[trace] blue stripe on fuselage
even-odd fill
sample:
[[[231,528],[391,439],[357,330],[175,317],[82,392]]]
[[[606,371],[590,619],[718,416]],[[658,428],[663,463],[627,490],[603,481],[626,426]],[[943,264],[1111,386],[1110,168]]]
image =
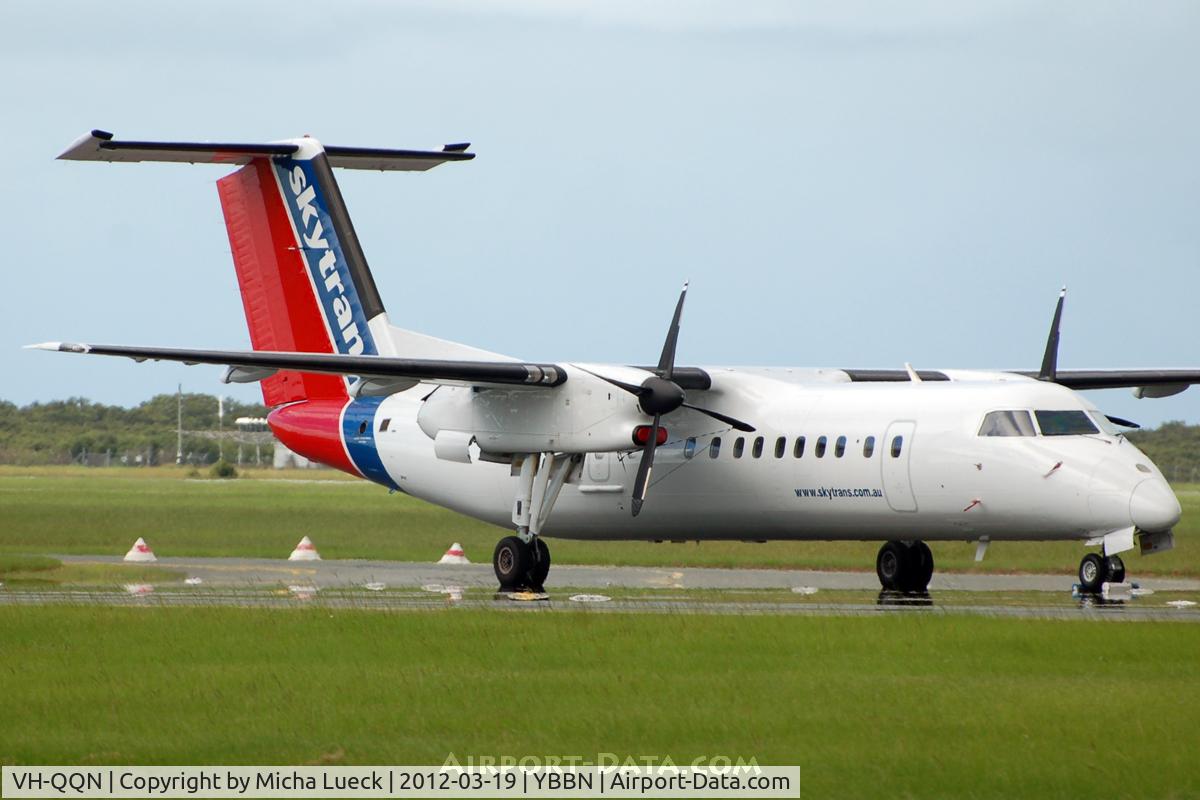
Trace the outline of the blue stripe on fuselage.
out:
[[[339,353],[352,355],[377,355],[377,351],[340,241],[329,213],[324,188],[319,182],[311,161],[277,157],[273,162],[287,209],[301,240],[301,249],[332,339]]]
[[[385,398],[379,397],[370,397],[351,401],[346,407],[343,415],[342,432],[351,460],[364,476],[370,480],[393,489],[400,489],[384,468],[377,446],[375,417],[380,405]]]

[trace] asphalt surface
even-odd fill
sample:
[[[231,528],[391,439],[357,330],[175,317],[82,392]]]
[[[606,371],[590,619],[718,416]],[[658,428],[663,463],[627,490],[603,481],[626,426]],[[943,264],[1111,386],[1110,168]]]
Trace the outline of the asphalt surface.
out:
[[[880,591],[873,573],[791,570],[554,566],[550,593],[538,596],[499,594],[490,564],[449,565],[351,560],[298,562],[264,559],[218,558],[161,558],[156,565],[187,575],[145,585],[89,589],[16,587],[0,591],[0,605],[82,605],[176,607],[180,606],[290,608],[307,606],[388,611],[481,608],[538,613],[577,611],[671,614],[747,614],[844,616],[965,614],[1009,618],[1026,618],[1200,622],[1200,606],[1172,607],[1153,596],[1157,592],[1200,592],[1200,580],[1149,578],[1137,582],[1142,594],[1123,601],[1071,596],[1072,576],[936,574],[927,596],[915,597]],[[58,556],[67,563],[119,564],[121,557]],[[825,601],[821,591],[846,590],[870,593],[846,602]],[[1013,598],[965,600],[963,592],[1014,592]],[[755,590],[789,590],[799,596],[790,602],[755,594]],[[640,596],[619,595],[629,590],[660,590]],[[716,590],[711,600],[688,590]],[[741,590],[747,598],[729,598]]]
[[[158,558],[157,565],[200,578],[205,585],[234,587],[275,586],[305,581],[323,588],[354,587],[378,581],[390,588],[417,588],[431,584],[451,584],[465,588],[496,589],[492,564],[443,565],[426,563],[349,560],[294,562],[284,560],[233,558]],[[796,570],[626,567],[557,565],[551,568],[549,586],[588,589],[790,589],[804,586],[827,590],[879,590],[879,584],[874,572],[843,572]],[[1072,575],[976,575],[935,573],[929,591],[1015,591],[1070,592],[1075,579]],[[1158,591],[1200,591],[1200,579],[1134,578],[1141,587]],[[53,556],[67,563],[122,564],[120,556]]]
[[[432,585],[425,591],[407,592],[381,591],[376,593],[348,590],[322,590],[310,585],[295,585],[272,591],[237,589],[199,589],[184,591],[150,591],[135,586],[124,590],[62,590],[0,591],[0,606],[43,606],[47,605],[145,607],[296,608],[310,606],[331,609],[379,611],[431,611],[451,608],[494,609],[503,612],[550,613],[555,612],[689,614],[826,616],[855,617],[889,614],[940,616],[962,614],[999,618],[1083,620],[1200,622],[1200,609],[1141,604],[1141,598],[1118,603],[1089,598],[1061,605],[942,604],[932,592],[928,597],[894,596],[881,592],[875,603],[780,602],[774,601],[707,601],[690,597],[609,597],[602,595],[572,595],[567,591],[538,596],[509,595],[478,589]]]

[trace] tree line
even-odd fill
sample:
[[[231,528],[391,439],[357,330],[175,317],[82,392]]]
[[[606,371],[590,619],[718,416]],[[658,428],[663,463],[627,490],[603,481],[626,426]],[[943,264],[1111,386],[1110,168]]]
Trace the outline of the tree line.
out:
[[[1190,425],[1182,421],[1169,421],[1153,429],[1143,429],[1130,432],[1126,437],[1151,458],[1171,482],[1200,482],[1200,425]]]
[[[162,393],[132,408],[96,403],[81,397],[20,406],[0,400],[0,463],[21,465],[70,463],[88,455],[90,463],[96,463],[96,457],[108,454],[116,457],[115,463],[174,463],[176,450],[177,395]],[[1172,420],[1154,429],[1132,431],[1127,436],[1153,460],[1173,482],[1194,482],[1200,479],[1200,426]],[[182,394],[183,431],[212,431],[218,428],[218,399],[213,395],[198,393]],[[183,450],[195,462],[210,463],[217,458],[219,446],[216,440],[184,434]],[[268,411],[264,405],[225,400],[223,428],[231,430],[238,417],[265,417]],[[143,456],[143,461],[127,457],[131,454]],[[271,455],[267,446],[262,455]]]
[[[174,463],[177,449],[177,394],[160,394],[132,408],[96,403],[81,397],[18,406],[10,402],[0,400],[0,463],[26,465],[70,463],[86,458],[89,463],[104,463],[100,458],[113,463]],[[185,393],[182,397],[183,450],[196,463],[210,463],[216,460],[220,446],[216,440],[187,434],[188,431],[213,431],[218,429],[218,398],[209,394]],[[227,398],[224,403],[223,429],[232,430],[238,417],[266,417],[267,409],[259,404],[243,403]],[[227,442],[224,446],[227,457],[232,446]],[[269,446],[262,455],[271,455]]]

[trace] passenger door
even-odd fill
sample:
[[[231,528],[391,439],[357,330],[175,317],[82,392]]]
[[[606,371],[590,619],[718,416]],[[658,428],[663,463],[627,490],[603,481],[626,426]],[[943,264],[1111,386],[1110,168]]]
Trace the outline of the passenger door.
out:
[[[913,493],[910,472],[910,461],[916,424],[912,421],[895,421],[888,427],[881,449],[881,478],[885,497],[890,507],[895,511],[912,512],[917,510],[917,503]]]

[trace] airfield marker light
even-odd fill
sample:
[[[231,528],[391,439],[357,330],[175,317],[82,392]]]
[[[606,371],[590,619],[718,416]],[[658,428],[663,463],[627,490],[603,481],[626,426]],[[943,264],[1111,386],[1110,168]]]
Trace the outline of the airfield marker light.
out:
[[[320,555],[309,537],[304,536],[297,545],[289,557],[288,561],[308,561],[321,560]]]
[[[139,537],[131,548],[124,557],[123,561],[130,562],[156,562],[157,558],[143,538]]]
[[[652,427],[648,425],[639,425],[634,428],[633,433],[633,441],[636,446],[644,446],[648,441]],[[656,445],[661,446],[668,440],[668,433],[666,428],[659,426]]]

